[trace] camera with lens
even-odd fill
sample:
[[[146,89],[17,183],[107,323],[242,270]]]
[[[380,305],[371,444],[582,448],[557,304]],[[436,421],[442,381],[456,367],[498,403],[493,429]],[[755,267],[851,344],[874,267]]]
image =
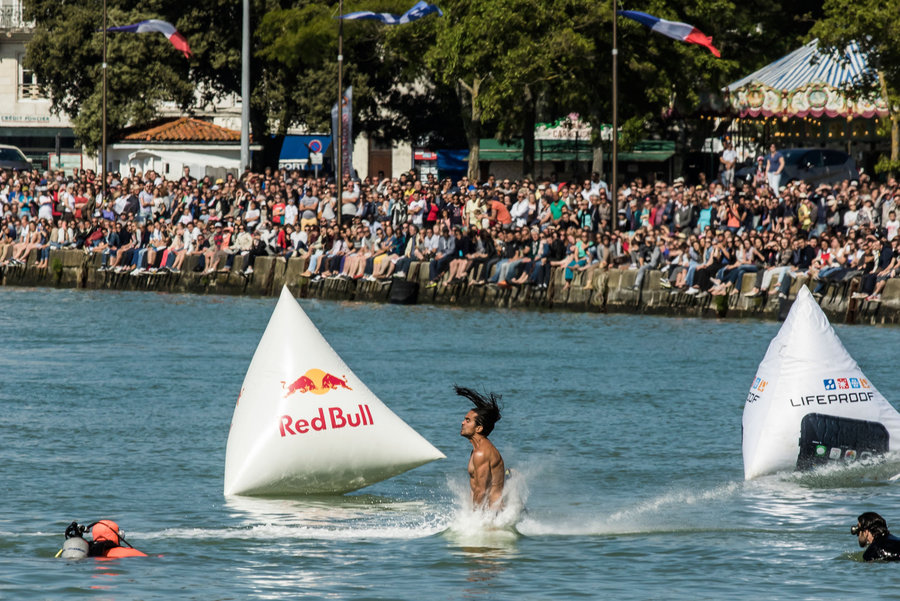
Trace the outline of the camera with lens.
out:
[[[859,525],[852,525],[850,531],[852,535],[858,535],[860,531],[860,529]]]

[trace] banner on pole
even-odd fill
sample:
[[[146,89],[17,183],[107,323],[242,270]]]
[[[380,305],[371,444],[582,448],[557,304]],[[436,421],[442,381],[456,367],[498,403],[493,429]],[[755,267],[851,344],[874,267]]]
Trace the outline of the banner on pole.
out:
[[[341,161],[342,173],[350,174],[352,178],[352,146],[353,134],[352,130],[353,126],[352,113],[352,85],[346,89],[343,95],[342,102],[342,106],[339,113],[337,103],[333,104],[332,111],[333,161],[336,166],[339,160]],[[338,130],[338,121],[339,115],[342,122],[342,139],[339,144],[335,143]]]

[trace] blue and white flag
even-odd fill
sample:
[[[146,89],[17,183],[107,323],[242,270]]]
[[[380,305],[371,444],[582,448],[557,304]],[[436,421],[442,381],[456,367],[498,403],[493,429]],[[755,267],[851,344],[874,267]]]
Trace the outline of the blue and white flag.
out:
[[[405,13],[399,17],[389,13],[377,13],[370,11],[361,11],[345,14],[341,18],[345,20],[376,20],[388,25],[406,24],[436,12],[439,16],[443,15],[442,11],[435,5],[428,4],[423,0],[421,0]]]

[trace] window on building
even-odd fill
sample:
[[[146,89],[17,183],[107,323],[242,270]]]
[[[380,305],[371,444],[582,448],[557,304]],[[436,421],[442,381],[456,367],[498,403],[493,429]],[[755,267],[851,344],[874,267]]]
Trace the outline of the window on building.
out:
[[[18,60],[19,68],[19,79],[18,94],[19,98],[28,99],[39,99],[43,98],[40,91],[36,75],[32,70],[24,67],[24,55],[20,55]]]

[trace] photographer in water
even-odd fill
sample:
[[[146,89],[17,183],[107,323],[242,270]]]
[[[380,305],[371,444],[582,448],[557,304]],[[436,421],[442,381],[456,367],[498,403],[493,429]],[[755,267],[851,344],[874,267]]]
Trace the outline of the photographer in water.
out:
[[[860,547],[867,547],[863,557],[864,561],[900,561],[900,538],[891,535],[883,517],[874,512],[865,512],[858,517],[858,522],[856,526],[851,527],[851,534],[857,535]]]

